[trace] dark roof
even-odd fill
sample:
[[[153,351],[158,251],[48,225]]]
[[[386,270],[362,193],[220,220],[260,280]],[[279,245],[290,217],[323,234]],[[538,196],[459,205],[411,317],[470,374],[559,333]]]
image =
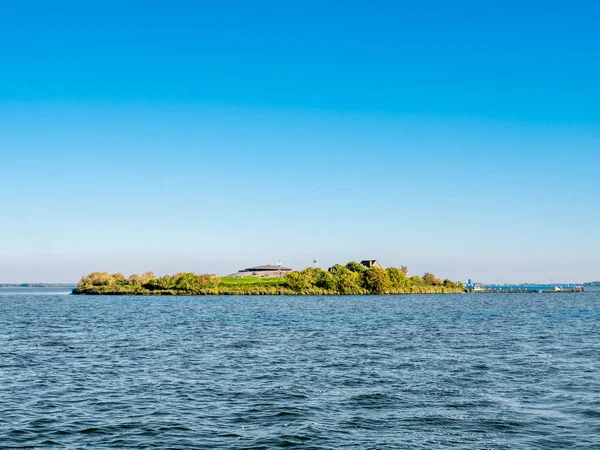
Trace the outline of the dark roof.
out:
[[[378,263],[378,261],[374,259],[370,260],[363,260],[362,259],[361,264],[367,267],[371,267],[377,263]]]
[[[293,269],[287,267],[270,265],[265,265],[261,266],[257,266],[244,269],[239,272],[245,272],[264,271],[279,271],[277,270],[285,271],[290,271]]]

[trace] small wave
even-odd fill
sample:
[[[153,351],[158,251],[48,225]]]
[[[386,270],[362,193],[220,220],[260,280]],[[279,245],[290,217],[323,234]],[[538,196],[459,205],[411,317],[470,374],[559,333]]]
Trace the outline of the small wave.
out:
[[[90,428],[86,428],[79,431],[79,433],[86,434],[106,434],[105,430],[101,429],[103,428],[92,427],[88,427]]]
[[[582,409],[581,414],[588,417],[596,418],[600,417],[600,411],[598,410],[592,410],[588,409],[587,410],[583,410]]]
[[[295,417],[300,416],[302,415],[296,412],[282,411],[275,414],[275,417]]]

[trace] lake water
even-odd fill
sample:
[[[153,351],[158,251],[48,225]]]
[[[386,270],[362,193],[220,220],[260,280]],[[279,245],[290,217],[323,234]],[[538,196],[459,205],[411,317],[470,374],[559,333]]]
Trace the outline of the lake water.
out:
[[[35,292],[0,290],[0,448],[271,448],[288,447],[338,449],[357,448],[395,449],[400,448],[540,448],[600,448],[600,290],[577,294],[485,294],[436,296],[292,297],[102,297],[69,296],[59,291]]]

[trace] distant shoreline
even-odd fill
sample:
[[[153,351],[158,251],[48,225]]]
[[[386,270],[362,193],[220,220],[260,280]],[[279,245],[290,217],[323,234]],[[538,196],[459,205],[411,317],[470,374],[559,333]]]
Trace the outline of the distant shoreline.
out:
[[[0,288],[75,288],[77,285],[77,283],[0,283]]]

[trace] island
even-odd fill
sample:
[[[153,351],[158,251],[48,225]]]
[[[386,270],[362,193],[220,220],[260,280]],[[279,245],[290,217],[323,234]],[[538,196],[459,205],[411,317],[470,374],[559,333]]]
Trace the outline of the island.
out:
[[[336,264],[327,270],[312,267],[300,271],[271,269],[268,276],[264,276],[265,271],[248,272],[247,269],[228,276],[219,276],[208,274],[180,273],[158,277],[151,272],[140,275],[134,274],[127,278],[120,273],[94,272],[82,278],[73,294],[86,295],[349,295],[390,294],[452,294],[465,292],[464,284],[447,279],[442,280],[430,273],[419,276],[408,277],[406,266],[383,268],[377,261],[368,260],[360,262],[350,262],[345,265]]]

